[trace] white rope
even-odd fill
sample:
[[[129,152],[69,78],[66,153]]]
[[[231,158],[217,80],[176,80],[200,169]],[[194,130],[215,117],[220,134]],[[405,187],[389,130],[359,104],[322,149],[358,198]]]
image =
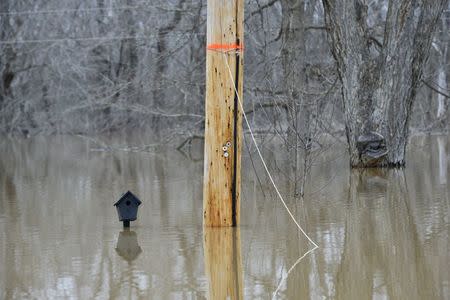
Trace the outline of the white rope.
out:
[[[233,85],[240,108],[242,112],[253,142],[256,148],[258,154],[264,167],[267,174],[276,192],[283,205],[291,218],[301,232],[314,246],[313,248],[309,250],[298,259],[289,269],[287,273],[280,281],[277,287],[272,296],[274,300],[276,296],[281,287],[282,283],[284,282],[291,272],[300,262],[306,256],[313,251],[319,248],[319,247],[308,235],[300,225],[297,221],[287,205],[278,188],[274,181],[272,176],[263,157],[257,142],[254,135],[246,114],[241,100],[234,81],[231,69],[228,63],[226,52],[223,52],[223,56],[230,75],[230,79]],[[237,51],[235,55],[240,55]]]
[[[291,272],[300,262],[303,258],[304,258],[310,253],[318,248],[318,246],[316,246],[308,251],[299,258],[291,267],[286,274],[280,281],[277,287],[272,296],[272,300],[273,298],[274,300],[276,295],[280,289],[282,284],[288,277]]]
[[[242,112],[249,131],[252,139],[262,163],[269,178],[278,196],[291,218],[305,237],[314,245],[314,249],[319,248],[317,244],[308,236],[304,230],[296,220],[294,216],[287,205],[284,199],[279,191],[277,186],[274,181],[265,161],[262,155],[257,142],[254,135],[246,114],[241,100],[234,81],[231,69],[228,63],[226,54],[224,51],[224,59],[228,69],[230,77]]]

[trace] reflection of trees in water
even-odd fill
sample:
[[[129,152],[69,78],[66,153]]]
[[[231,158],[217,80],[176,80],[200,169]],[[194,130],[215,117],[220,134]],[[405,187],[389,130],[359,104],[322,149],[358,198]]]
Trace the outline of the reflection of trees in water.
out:
[[[201,163],[192,163],[178,153],[167,152],[160,154],[86,152],[86,141],[63,138],[52,138],[0,143],[0,204],[0,244],[6,251],[0,251],[0,289],[9,295],[22,293],[30,298],[69,294],[81,297],[128,297],[128,292],[137,297],[206,297],[208,289],[202,245],[201,206]],[[311,171],[311,187],[306,188],[305,198],[301,201],[290,200],[289,204],[300,222],[320,247],[298,264],[282,286],[278,296],[295,299],[328,297],[342,299],[362,299],[377,295],[386,295],[392,298],[446,298],[445,282],[450,280],[446,267],[450,259],[448,251],[448,221],[449,209],[448,186],[440,183],[440,168],[444,167],[439,155],[441,147],[434,137],[423,139],[423,147],[414,146],[411,150],[411,162],[404,171],[348,171],[346,157],[339,159],[340,149],[335,149],[316,161]],[[242,287],[245,298],[269,298],[285,272],[309,247],[281,206],[263,174],[259,172],[259,184],[248,159],[244,158],[242,216],[241,236],[242,250]],[[143,251],[132,263],[132,268],[128,270],[127,263],[116,252],[117,232],[122,229],[112,205],[125,186],[136,192],[143,200],[135,230],[139,236],[139,244]],[[272,169],[289,170],[289,161],[284,161],[284,153],[275,150],[267,157]],[[282,172],[273,171],[283,190],[290,189]],[[448,148],[448,138],[443,145]]]
[[[433,282],[429,281],[428,271],[424,260],[423,247],[417,237],[417,228],[408,208],[409,196],[403,170],[384,171],[379,174],[371,174],[367,171],[354,170],[351,174],[350,182],[348,215],[345,224],[345,237],[342,255],[336,274],[336,295],[338,299],[362,299],[371,298],[375,294],[385,295],[392,299],[408,298],[409,299],[422,298],[424,292],[433,291]],[[373,181],[375,175],[380,182],[375,186],[377,198],[371,197],[370,193],[374,186]],[[384,192],[381,185],[384,179]]]
[[[445,267],[450,258],[447,252],[448,236],[445,216],[448,212],[448,192],[440,193],[439,177],[432,175],[438,172],[437,156],[432,155],[440,149],[433,149],[436,140],[432,139],[425,142],[425,147],[411,150],[412,162],[405,170],[354,170],[350,172],[332,157],[320,160],[312,170],[315,185],[326,187],[319,193],[307,194],[303,202],[289,203],[296,211],[297,219],[307,227],[307,232],[315,231],[311,237],[319,243],[320,248],[302,261],[293,271],[278,295],[287,298],[312,298],[326,296],[339,299],[362,299],[385,295],[392,299],[404,298],[419,299],[432,299],[446,297],[445,283],[449,280]],[[244,196],[251,191],[252,203],[264,201],[263,216],[252,213],[247,215],[252,225],[251,241],[243,234],[243,249],[253,250],[253,255],[244,255],[245,275],[252,279],[246,285],[246,295],[257,293],[256,287],[263,281],[274,289],[278,280],[296,259],[307,251],[306,242],[290,223],[283,209],[276,206],[276,196],[266,191],[266,197],[250,188]],[[257,247],[256,241],[281,244],[277,251]],[[288,170],[282,161],[276,167]],[[336,171],[341,173],[330,181]],[[244,213],[249,209],[243,208]],[[252,183],[257,186],[256,180]]]
[[[446,141],[444,137],[440,136],[438,137],[437,138],[438,146],[439,166],[439,183],[443,185],[447,185],[447,168],[448,164],[447,163],[447,159],[448,153],[446,149]]]
[[[0,172],[0,198],[6,199],[4,201],[0,201],[0,217],[12,216],[11,218],[7,218],[7,224],[0,224],[0,228],[4,229],[0,237],[8,241],[15,238],[13,229],[16,222],[15,218],[17,218],[20,214],[17,204],[16,188],[12,176],[5,174],[2,177],[2,172]],[[9,287],[17,285],[21,286],[22,288],[26,285],[20,281],[20,275],[16,272],[12,272],[8,274],[1,272],[0,277],[0,297],[4,297],[5,299],[9,299],[13,298],[13,290]],[[16,249],[15,244],[6,246],[6,251],[0,251],[0,258],[3,263],[4,261],[3,268],[8,268],[11,264],[11,257],[15,256]],[[0,170],[4,171],[0,163]]]
[[[137,258],[146,260],[145,264],[134,265],[129,273],[133,281],[133,294],[142,296],[192,290],[200,285],[203,259],[201,255],[201,232],[197,234],[192,220],[201,219],[201,206],[196,214],[191,198],[201,200],[200,179],[192,175],[200,172],[202,164],[192,164],[174,152],[158,154],[100,153],[87,151],[86,141],[72,138],[49,138],[18,141],[0,144],[0,148],[5,155],[0,158],[0,168],[6,172],[0,172],[0,214],[9,216],[8,224],[0,223],[7,251],[0,251],[0,262],[7,271],[1,272],[9,281],[0,280],[0,288],[7,283],[9,293],[27,293],[32,297],[44,297],[52,293],[68,293],[77,297],[110,296],[119,295],[122,291],[118,287],[124,278],[121,261],[108,241],[113,241],[116,234],[114,224],[118,223],[112,204],[126,187],[141,195],[144,202],[136,227],[149,228],[140,239],[144,239],[146,247],[152,249],[152,255]],[[186,263],[192,266],[189,274],[185,274],[185,266],[180,268],[178,264],[181,257],[186,257]],[[178,227],[175,239],[169,239],[164,235],[171,231]],[[162,213],[159,209],[160,202],[165,202],[167,213]],[[168,274],[178,275],[178,280],[173,282]],[[158,229],[165,221],[165,234]],[[18,202],[11,198],[16,193]],[[7,231],[8,226],[12,226],[13,230]]]

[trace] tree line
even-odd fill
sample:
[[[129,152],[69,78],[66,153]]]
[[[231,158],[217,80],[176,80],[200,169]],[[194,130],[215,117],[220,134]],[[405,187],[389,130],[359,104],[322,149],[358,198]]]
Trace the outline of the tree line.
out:
[[[296,164],[302,163],[307,171],[313,151],[323,147],[322,136],[334,137],[346,136],[352,166],[403,166],[409,132],[448,130],[448,42],[449,8],[447,1],[353,0],[334,1],[304,0],[247,0],[245,7],[245,108],[258,132],[263,135],[277,135],[291,151]],[[37,1],[33,6],[22,0],[4,0],[0,5],[0,133],[29,135],[62,133],[90,135],[132,129],[143,129],[153,132],[156,140],[177,143],[202,136],[204,119],[204,96],[206,0],[153,1],[149,3],[135,0],[117,1]]]

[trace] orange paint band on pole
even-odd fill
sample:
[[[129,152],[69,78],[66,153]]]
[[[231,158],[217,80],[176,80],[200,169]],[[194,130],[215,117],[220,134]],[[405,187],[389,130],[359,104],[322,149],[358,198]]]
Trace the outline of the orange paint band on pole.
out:
[[[225,51],[236,50],[240,50],[244,49],[243,45],[235,44],[209,44],[207,47],[208,50]]]

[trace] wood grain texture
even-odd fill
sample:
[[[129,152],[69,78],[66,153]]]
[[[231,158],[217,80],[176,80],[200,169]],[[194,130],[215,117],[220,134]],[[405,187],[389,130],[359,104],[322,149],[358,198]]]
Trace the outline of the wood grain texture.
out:
[[[204,226],[235,226],[239,223],[240,207],[240,182],[242,131],[242,113],[237,102],[235,91],[228,69],[227,61],[242,100],[243,84],[243,52],[241,48],[239,51],[223,51],[207,50],[206,65],[205,144],[203,200]],[[207,44],[228,45],[243,45],[243,0],[209,0],[207,11]],[[224,155],[223,147],[228,143],[232,145],[227,149],[228,156]]]
[[[212,228],[204,227],[204,248],[205,270],[209,285],[208,292],[208,299],[243,299],[243,281],[242,272],[241,249],[240,233],[239,228]]]

